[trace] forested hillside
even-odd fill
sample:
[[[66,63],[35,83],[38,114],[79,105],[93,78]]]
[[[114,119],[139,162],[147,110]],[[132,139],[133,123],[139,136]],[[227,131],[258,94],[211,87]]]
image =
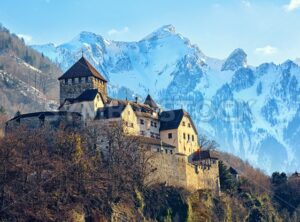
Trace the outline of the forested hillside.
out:
[[[12,116],[16,111],[27,112],[38,110],[53,109],[55,105],[58,94],[58,86],[57,77],[61,72],[52,62],[41,54],[26,46],[23,39],[21,39],[16,35],[9,32],[11,31],[0,25],[0,102],[0,106],[4,107],[8,115]]]

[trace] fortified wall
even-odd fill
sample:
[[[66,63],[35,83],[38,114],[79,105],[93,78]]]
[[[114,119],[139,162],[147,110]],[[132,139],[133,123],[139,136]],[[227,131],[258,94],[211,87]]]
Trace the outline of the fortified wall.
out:
[[[207,189],[212,190],[219,194],[220,190],[219,172],[218,165],[218,160],[209,160],[210,164],[200,164],[202,163],[196,165],[189,163],[187,156],[179,154],[170,155],[163,153],[156,153],[151,161],[151,165],[155,170],[147,179],[146,183],[154,184],[155,183],[165,183],[166,185],[185,188],[190,191],[194,191],[200,189]]]

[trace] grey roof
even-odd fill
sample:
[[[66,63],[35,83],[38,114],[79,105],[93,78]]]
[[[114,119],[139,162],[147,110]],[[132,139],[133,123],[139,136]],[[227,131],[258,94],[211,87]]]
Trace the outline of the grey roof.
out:
[[[193,161],[199,161],[207,159],[218,159],[218,158],[215,152],[214,152],[210,150],[203,150],[195,152],[193,157]]]
[[[102,94],[96,89],[88,89],[86,90],[76,98],[75,99],[69,98],[66,99],[66,101],[69,101],[71,103],[81,102],[88,101],[93,101],[97,95],[98,94],[100,95],[102,100],[103,100]]]
[[[127,105],[120,105],[116,106],[109,106],[101,108],[98,109],[97,112],[95,119],[104,119],[117,118],[121,117],[121,115],[126,106]]]
[[[144,104],[148,105],[153,108],[156,109],[158,108],[157,104],[155,102],[149,94],[148,94],[145,100]]]
[[[175,129],[177,129],[179,126],[182,119],[184,115],[188,117],[191,123],[191,124],[197,134],[197,130],[191,118],[190,118],[189,114],[182,109],[179,109],[177,110],[163,111],[160,115],[160,131]]]
[[[76,78],[81,77],[86,77],[93,76],[97,78],[103,80],[101,81],[107,82],[107,81],[91,64],[83,57],[82,57],[73,65],[60,77],[59,76],[59,80],[64,79]]]
[[[161,141],[161,140],[149,137],[142,136],[138,136],[138,139],[143,143],[152,145],[161,146],[163,147],[174,148],[172,149],[176,148],[176,147],[172,145]]]
[[[230,173],[234,175],[238,175],[238,172],[232,167],[230,167],[229,170]]]
[[[13,121],[14,120],[23,118],[38,117],[40,118],[48,116],[64,116],[71,115],[81,117],[82,115],[80,113],[76,112],[59,111],[50,112],[52,111],[47,111],[45,112],[38,112],[23,114],[17,116],[9,120],[9,121]]]

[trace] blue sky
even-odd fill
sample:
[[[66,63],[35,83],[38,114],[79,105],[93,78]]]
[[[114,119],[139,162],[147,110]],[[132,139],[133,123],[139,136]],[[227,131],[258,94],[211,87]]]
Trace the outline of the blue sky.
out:
[[[255,65],[265,62],[273,61],[278,64],[288,59],[300,58],[300,0],[186,0],[182,1],[170,0],[48,0],[2,0],[0,4],[0,22],[14,33],[23,35],[29,44],[38,44],[52,42],[56,44],[62,43],[71,39],[81,31],[91,31],[102,35],[108,39],[128,41],[137,41],[156,29],[167,24],[173,24],[178,32],[188,38],[200,48],[205,54],[212,57],[223,58],[227,57],[230,52],[239,47],[244,49],[248,55],[249,63]]]

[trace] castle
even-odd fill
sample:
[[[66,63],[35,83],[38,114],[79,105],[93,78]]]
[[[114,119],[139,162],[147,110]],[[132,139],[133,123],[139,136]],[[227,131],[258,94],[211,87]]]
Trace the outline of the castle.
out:
[[[42,112],[19,115],[7,122],[7,126],[23,123],[33,123],[37,126],[42,122],[46,121],[51,122],[63,119],[68,119],[72,124],[79,118],[86,124],[93,124],[115,122],[121,122],[126,129],[126,133],[142,138],[144,145],[148,147],[150,151],[156,154],[153,163],[157,169],[148,180],[155,182],[165,183],[172,186],[183,187],[191,191],[199,189],[209,189],[219,192],[220,184],[219,180],[218,159],[209,151],[201,151],[198,142],[198,132],[189,114],[182,109],[163,111],[156,103],[149,94],[143,103],[136,101],[121,100],[110,98],[107,92],[107,81],[83,56],[59,78],[60,88],[60,102],[59,111],[55,112]],[[101,132],[97,132],[100,136]],[[100,148],[102,144],[98,144]]]

